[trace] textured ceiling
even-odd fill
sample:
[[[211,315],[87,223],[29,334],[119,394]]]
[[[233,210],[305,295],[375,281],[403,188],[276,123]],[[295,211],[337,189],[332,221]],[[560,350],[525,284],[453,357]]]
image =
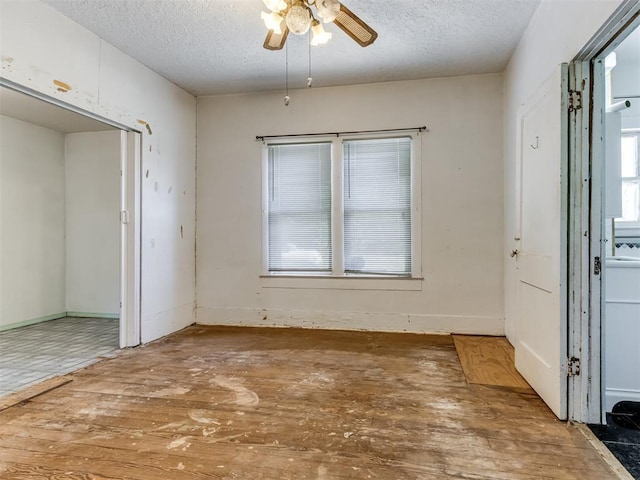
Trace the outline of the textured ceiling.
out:
[[[273,52],[261,48],[266,32],[259,13],[266,9],[260,0],[45,0],[43,1],[163,76],[195,95],[210,95],[283,89],[285,73],[285,51]],[[335,35],[328,45],[312,48],[312,75],[316,86],[338,85],[497,72],[503,71],[540,0],[346,0],[344,4],[380,33],[373,46],[362,49],[333,24],[326,27]],[[288,40],[290,81],[291,88],[305,87],[308,68],[308,38],[290,35]]]

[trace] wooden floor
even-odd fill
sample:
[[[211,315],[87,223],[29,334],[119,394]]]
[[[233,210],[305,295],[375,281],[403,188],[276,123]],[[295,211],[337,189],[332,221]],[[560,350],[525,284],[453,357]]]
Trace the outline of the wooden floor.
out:
[[[466,382],[452,337],[281,329],[216,328],[196,326],[162,340],[103,361],[73,375],[73,381],[0,412],[0,479],[138,479],[142,480],[221,479],[543,479],[547,478],[602,479],[614,478],[604,462],[576,429],[556,420],[535,394]]]

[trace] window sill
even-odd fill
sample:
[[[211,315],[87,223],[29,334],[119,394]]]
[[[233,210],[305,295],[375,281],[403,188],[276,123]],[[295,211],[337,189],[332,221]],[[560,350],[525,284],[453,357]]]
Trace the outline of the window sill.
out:
[[[284,274],[260,274],[261,286],[265,288],[300,289],[324,289],[347,290],[379,290],[402,291],[422,291],[422,285],[423,277],[398,277],[367,275],[349,275],[341,276],[300,274],[302,275]]]
[[[619,238],[640,236],[640,224],[636,223],[620,223],[616,222],[615,227],[615,231],[616,241]]]

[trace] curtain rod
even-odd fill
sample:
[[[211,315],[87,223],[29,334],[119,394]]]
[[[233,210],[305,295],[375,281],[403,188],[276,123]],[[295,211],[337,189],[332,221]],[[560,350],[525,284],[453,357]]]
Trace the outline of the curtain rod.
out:
[[[425,126],[418,127],[393,129],[373,130],[356,131],[336,132],[317,133],[299,134],[275,135],[256,136],[256,141],[263,141],[269,139],[291,138],[302,137],[316,137],[320,136],[325,137],[330,136],[334,136],[338,137],[346,135],[377,134],[376,133],[404,132],[408,131],[427,132],[430,130]]]

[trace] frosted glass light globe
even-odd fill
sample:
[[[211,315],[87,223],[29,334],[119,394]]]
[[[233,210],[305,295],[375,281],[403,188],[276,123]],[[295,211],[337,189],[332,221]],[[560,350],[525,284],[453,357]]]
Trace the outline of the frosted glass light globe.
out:
[[[286,9],[287,7],[287,3],[283,0],[263,0],[264,4],[273,12],[278,12]]]
[[[302,35],[308,32],[311,24],[311,15],[307,7],[298,4],[292,6],[287,14],[285,19],[287,26],[291,32],[297,35]]]
[[[261,12],[261,16],[268,30],[273,30],[275,34],[280,35],[282,34],[281,24],[283,19],[278,13],[272,12],[271,13]]]
[[[316,46],[326,44],[332,37],[332,32],[326,32],[323,27],[321,23],[316,20],[312,24],[311,28],[313,35],[311,42],[310,42],[312,46]]]
[[[339,1],[335,0],[316,0],[316,7],[318,11],[318,15],[323,19],[323,23],[329,23],[335,20],[340,11],[340,5]]]

